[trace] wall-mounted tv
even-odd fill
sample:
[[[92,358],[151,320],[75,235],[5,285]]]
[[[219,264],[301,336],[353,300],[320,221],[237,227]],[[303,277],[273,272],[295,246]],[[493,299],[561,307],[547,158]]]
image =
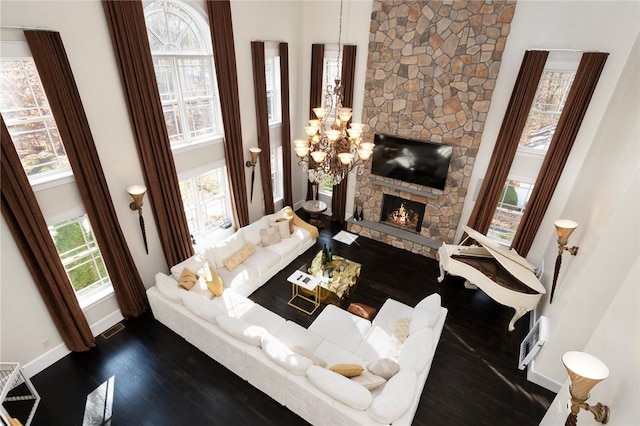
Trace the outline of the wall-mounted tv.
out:
[[[443,190],[445,186],[452,153],[452,146],[444,144],[433,143],[380,134],[375,134],[374,140],[375,146],[372,158],[372,174]]]

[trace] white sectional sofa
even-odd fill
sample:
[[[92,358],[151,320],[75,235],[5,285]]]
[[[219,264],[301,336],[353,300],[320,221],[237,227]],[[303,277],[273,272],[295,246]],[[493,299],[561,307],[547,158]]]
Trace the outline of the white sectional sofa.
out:
[[[222,296],[210,300],[178,287],[174,279],[159,272],[156,282],[147,292],[155,318],[233,372],[312,424],[319,425],[387,424],[408,425],[412,422],[430,369],[434,353],[444,325],[448,309],[441,307],[439,294],[432,294],[413,308],[391,299],[386,301],[372,322],[354,315],[333,305],[328,305],[307,329],[270,311],[231,289],[226,289]],[[368,367],[361,375],[350,379],[323,366],[329,367],[341,364]],[[383,366],[382,376],[394,367],[400,370],[386,381],[367,370],[377,371]],[[370,390],[358,381],[360,377],[369,384],[378,381],[380,386]],[[405,334],[398,337],[398,324]]]
[[[303,221],[288,206],[280,211],[263,217],[257,221],[238,230],[223,241],[208,248],[171,268],[172,277],[178,281],[184,268],[196,272],[207,263],[213,267],[222,280],[225,289],[233,289],[236,293],[247,296],[252,293],[300,255],[315,244],[318,234],[317,228]],[[248,244],[256,251],[230,271],[224,262]],[[283,230],[279,235],[279,240],[267,246],[263,243],[262,232],[285,228],[289,226],[288,218],[292,220],[292,225],[287,232]]]

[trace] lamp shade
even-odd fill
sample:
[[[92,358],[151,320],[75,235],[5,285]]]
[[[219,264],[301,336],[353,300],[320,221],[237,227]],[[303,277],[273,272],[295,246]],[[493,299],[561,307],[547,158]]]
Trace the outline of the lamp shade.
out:
[[[133,201],[131,208],[133,209],[137,209],[141,207],[143,203],[142,202],[144,196],[147,190],[146,186],[139,184],[134,184],[136,185],[131,185],[127,187],[127,193],[132,197]]]
[[[554,222],[556,229],[558,237],[558,243],[564,246],[567,244],[569,237],[577,227],[579,225],[575,221],[564,219],[559,219]]]
[[[566,352],[562,357],[562,361],[569,375],[571,382],[571,395],[578,400],[586,400],[592,388],[601,381],[605,379],[609,376],[609,369],[601,360],[587,353],[575,351]]]

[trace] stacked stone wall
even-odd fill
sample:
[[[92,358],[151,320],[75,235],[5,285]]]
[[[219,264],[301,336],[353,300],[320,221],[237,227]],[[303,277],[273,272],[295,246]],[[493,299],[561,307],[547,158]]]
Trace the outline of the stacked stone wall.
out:
[[[515,0],[496,1],[387,1],[374,0],[371,20],[363,113],[367,140],[372,141],[375,132],[424,141],[448,144],[454,146],[446,187],[443,191],[387,179],[382,179],[396,185],[426,191],[425,197],[377,185],[367,169],[357,180],[357,193],[364,206],[364,220],[379,221],[383,192],[426,203],[426,211],[421,234],[427,238],[449,243],[453,241],[467,193],[472,170],[477,153],[515,9]],[[408,242],[393,240],[393,246],[409,246]]]

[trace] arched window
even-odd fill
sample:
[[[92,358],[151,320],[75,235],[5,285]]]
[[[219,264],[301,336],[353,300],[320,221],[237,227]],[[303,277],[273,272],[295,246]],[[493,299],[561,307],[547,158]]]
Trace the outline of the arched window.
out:
[[[145,6],[145,18],[158,86],[169,137],[173,148],[214,139],[222,136],[219,101],[208,26],[203,16],[193,8],[181,2],[168,0],[153,1]]]

